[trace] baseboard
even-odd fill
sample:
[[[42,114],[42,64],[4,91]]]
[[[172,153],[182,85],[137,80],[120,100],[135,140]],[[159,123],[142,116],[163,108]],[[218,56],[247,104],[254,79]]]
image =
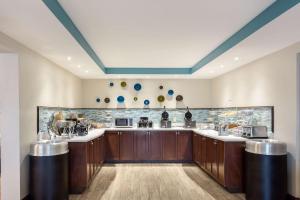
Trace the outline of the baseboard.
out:
[[[288,193],[286,200],[300,200],[300,198],[295,197],[289,194]]]

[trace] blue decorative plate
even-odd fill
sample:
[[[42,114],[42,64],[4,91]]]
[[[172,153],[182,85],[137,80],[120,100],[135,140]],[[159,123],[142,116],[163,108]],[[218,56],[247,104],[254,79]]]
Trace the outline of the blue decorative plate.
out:
[[[174,93],[174,91],[170,89],[169,91],[168,89],[168,95],[172,96]]]
[[[140,83],[136,83],[134,86],[134,89],[137,91],[141,90],[142,87]]]
[[[126,99],[122,96],[118,96],[117,99],[118,103],[123,103],[125,100]]]
[[[144,101],[144,105],[149,105],[150,103],[151,102],[147,99],[145,100]]]

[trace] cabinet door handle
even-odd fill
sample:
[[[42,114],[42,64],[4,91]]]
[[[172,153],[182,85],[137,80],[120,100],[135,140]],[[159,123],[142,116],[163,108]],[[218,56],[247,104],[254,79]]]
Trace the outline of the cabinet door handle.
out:
[[[120,132],[120,135],[122,135],[122,132]]]

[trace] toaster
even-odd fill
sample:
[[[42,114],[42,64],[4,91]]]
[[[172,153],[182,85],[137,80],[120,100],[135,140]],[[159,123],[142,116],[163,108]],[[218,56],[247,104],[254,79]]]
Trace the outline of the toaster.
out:
[[[243,126],[242,129],[242,136],[250,139],[259,138],[268,138],[268,134],[267,127],[265,126]]]

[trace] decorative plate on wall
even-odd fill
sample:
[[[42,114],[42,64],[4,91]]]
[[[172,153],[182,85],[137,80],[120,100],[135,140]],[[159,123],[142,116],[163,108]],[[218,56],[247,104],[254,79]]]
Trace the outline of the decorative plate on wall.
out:
[[[118,103],[123,103],[125,100],[126,99],[122,96],[118,96],[117,99]]]
[[[157,97],[158,102],[160,102],[160,103],[165,101],[165,97],[162,95],[161,95]]]
[[[181,95],[177,95],[176,97],[176,101],[181,102],[183,100],[183,96]]]
[[[111,81],[109,84],[110,87],[113,87],[114,85],[113,81],[112,83]]]
[[[96,99],[97,104],[98,103],[102,102],[101,101],[101,100],[98,96]]]
[[[168,95],[172,96],[174,93],[175,92],[171,89],[169,90],[168,91]]]
[[[136,91],[140,91],[142,87],[140,83],[136,83],[134,86],[134,88]]]
[[[144,105],[146,105],[146,106],[150,104],[150,102],[147,98],[145,101],[144,99]]]
[[[159,89],[162,90],[163,88],[162,84],[161,86],[160,84]]]
[[[109,103],[110,102],[110,98],[106,97],[104,100],[105,103]]]
[[[123,80],[120,84],[122,88],[123,86],[123,88],[127,86],[127,83],[124,81]]]
[[[138,99],[138,97],[134,97],[134,101],[137,101]]]

